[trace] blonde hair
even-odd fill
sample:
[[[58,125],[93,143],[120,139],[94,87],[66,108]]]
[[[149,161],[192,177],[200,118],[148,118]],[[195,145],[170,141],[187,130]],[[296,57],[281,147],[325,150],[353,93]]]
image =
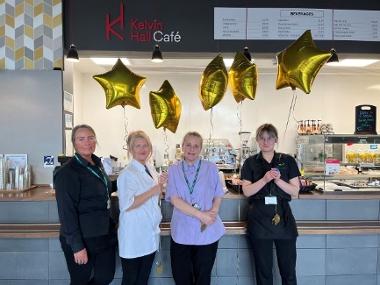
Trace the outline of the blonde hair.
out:
[[[266,131],[270,137],[275,138],[276,142],[278,141],[278,132],[276,128],[271,124],[266,123],[258,127],[257,131],[256,132],[256,140],[259,140]]]
[[[152,144],[149,137],[145,132],[141,130],[131,132],[128,136],[127,141],[128,150],[129,154],[130,154],[136,140],[139,139],[144,139],[148,144],[150,151],[148,158],[149,157],[152,155]]]
[[[190,137],[196,137],[200,139],[201,145],[201,149],[203,145],[203,139],[201,135],[197,132],[193,131],[186,133],[184,137],[183,136],[182,145],[183,146],[186,140]]]

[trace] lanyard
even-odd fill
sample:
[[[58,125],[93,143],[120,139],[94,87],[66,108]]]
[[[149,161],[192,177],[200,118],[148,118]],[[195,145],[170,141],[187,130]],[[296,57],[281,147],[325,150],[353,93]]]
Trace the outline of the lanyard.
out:
[[[185,180],[190,193],[191,195],[193,192],[194,188],[197,181],[198,176],[201,164],[201,160],[199,160],[198,167],[197,167],[195,176],[191,186],[190,186],[187,176],[185,172],[184,165],[184,161],[182,161],[182,168]]]
[[[77,161],[89,171],[101,180],[104,184],[107,190],[107,198],[108,196],[108,186],[107,179],[104,174],[102,170],[102,169],[99,168],[100,172],[101,170],[102,176],[101,178],[100,175],[91,168],[88,166],[83,164],[83,163],[78,157],[76,153],[75,156],[75,157]]]

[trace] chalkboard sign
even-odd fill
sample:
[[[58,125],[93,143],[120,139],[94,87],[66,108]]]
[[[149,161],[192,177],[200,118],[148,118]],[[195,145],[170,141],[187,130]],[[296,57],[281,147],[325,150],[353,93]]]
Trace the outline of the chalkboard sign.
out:
[[[355,107],[355,134],[372,134],[376,135],[377,134],[376,129],[376,107],[372,105],[359,105]]]

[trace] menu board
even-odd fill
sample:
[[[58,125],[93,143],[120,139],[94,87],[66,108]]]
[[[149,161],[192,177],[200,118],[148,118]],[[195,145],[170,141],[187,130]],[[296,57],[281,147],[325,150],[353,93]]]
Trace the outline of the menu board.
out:
[[[246,38],[246,8],[228,8],[228,11],[224,8],[215,8],[214,13],[214,39],[233,39],[238,40]]]
[[[298,38],[305,30],[311,30],[314,39],[322,40],[331,39],[332,35],[331,24],[332,26],[332,10],[302,9],[282,9],[262,8],[258,9],[248,8],[247,25],[247,39],[256,39],[260,40],[265,39],[277,39],[290,40]]]
[[[311,30],[314,39],[319,40],[341,40],[364,41],[380,41],[380,11],[348,10],[317,9],[295,8],[228,8],[216,7],[214,10],[214,39],[223,40],[293,40],[298,38],[301,34],[307,30]]]
[[[376,107],[372,105],[359,105],[355,107],[355,134],[372,134],[376,135],[377,134],[376,129]]]
[[[337,40],[376,41],[380,41],[380,11],[366,11],[344,10],[334,10],[334,39]]]

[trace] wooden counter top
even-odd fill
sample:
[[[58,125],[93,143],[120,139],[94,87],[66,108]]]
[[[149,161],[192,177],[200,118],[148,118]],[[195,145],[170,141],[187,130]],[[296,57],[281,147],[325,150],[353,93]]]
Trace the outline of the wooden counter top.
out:
[[[353,234],[380,234],[380,221],[375,220],[371,221],[366,221],[297,221],[298,230],[300,235],[318,235]],[[59,236],[59,230],[60,224],[0,224],[0,238],[55,238]],[[246,222],[224,222],[226,230],[226,235],[240,235],[246,233]],[[170,234],[170,223],[161,223],[160,227],[162,236],[166,236]]]
[[[55,195],[54,191],[50,186],[46,185],[38,185],[38,186],[32,189],[22,192],[9,190],[7,191],[2,191],[0,194],[0,202],[5,201],[48,201],[55,200]]]

